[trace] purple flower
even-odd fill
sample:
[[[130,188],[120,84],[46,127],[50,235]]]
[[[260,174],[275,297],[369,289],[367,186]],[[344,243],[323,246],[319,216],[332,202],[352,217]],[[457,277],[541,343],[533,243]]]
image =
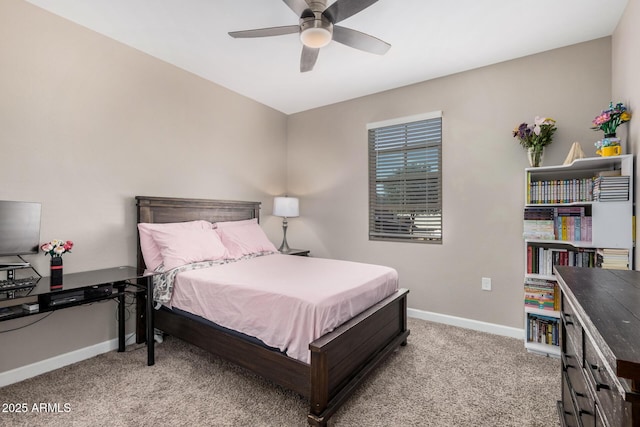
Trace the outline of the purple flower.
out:
[[[526,123],[521,123],[513,132],[513,136],[518,139],[523,148],[530,148],[534,147],[541,148],[551,143],[553,134],[556,130],[554,119],[536,116],[533,126]]]

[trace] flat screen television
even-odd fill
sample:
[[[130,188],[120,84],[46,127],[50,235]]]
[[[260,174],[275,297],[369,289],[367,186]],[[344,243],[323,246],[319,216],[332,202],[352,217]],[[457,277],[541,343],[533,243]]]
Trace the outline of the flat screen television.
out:
[[[39,253],[39,249],[41,214],[41,204],[36,202],[8,201],[0,201],[0,256],[13,256]]]

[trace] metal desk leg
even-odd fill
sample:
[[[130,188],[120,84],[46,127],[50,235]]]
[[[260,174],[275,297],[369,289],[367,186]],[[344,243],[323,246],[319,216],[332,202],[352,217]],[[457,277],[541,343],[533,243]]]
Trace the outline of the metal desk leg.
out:
[[[124,287],[118,287],[117,290],[120,294],[118,297],[118,352],[125,352],[125,302]]]
[[[146,308],[145,312],[146,316],[146,333],[148,366],[152,366],[155,362],[154,347],[155,343],[154,334],[154,324],[153,317],[154,319],[153,300],[153,283],[152,276],[148,276],[146,279]]]

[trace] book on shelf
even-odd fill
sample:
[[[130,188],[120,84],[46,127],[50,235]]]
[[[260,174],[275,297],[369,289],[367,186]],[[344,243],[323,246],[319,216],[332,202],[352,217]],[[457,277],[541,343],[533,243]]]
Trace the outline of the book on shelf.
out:
[[[629,200],[630,176],[599,176],[594,180],[593,189],[593,196],[595,201],[605,202],[606,201],[625,201]]]
[[[599,201],[625,201],[629,199],[630,176],[620,175],[620,170],[616,171],[600,171],[597,176],[590,178],[555,180],[542,180],[529,182],[527,186],[527,200],[529,204],[554,204]]]
[[[582,202],[588,202],[593,200],[593,178],[581,178],[579,179],[551,180],[542,180],[530,182],[527,189],[528,193],[527,198],[529,204],[552,204]]]
[[[568,206],[564,207],[526,207],[524,212],[523,235],[525,239],[555,240],[574,241],[591,241],[592,235],[592,217],[585,215],[585,206]]]
[[[559,207],[555,208],[555,231],[557,240],[574,241],[591,241],[592,227],[592,220],[591,216],[585,216],[585,206],[569,206],[565,207]]]
[[[523,228],[523,237],[526,239],[530,239],[553,240],[556,238],[555,233],[555,225],[553,220],[525,220]]]
[[[524,287],[524,302],[525,306],[544,310],[559,311],[560,308],[559,293],[557,289],[557,285],[556,281],[533,278],[527,278]]]
[[[601,268],[608,269],[629,270],[629,249],[619,249],[601,248],[597,250],[596,265]]]
[[[598,175],[596,176],[621,176],[621,171],[620,169],[617,169],[613,170],[606,170],[598,172]]]
[[[524,220],[553,220],[555,215],[553,207],[525,207],[524,212]]]
[[[551,240],[555,239],[554,224],[554,212],[553,208],[547,207],[525,207],[524,212],[523,233],[523,237],[527,239],[547,239]]]
[[[527,341],[535,343],[540,343],[550,345],[559,345],[559,319],[549,316],[545,316],[537,314],[528,313],[527,318]]]
[[[549,276],[553,276],[553,266],[596,267],[596,250],[591,248],[561,248],[547,247],[529,243],[527,246],[527,274],[535,274]]]

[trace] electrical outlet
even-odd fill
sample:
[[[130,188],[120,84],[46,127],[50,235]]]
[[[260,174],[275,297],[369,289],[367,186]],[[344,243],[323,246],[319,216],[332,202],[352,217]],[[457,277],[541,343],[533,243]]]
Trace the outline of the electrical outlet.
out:
[[[489,291],[492,289],[491,278],[483,277],[482,280],[482,285],[481,283],[482,290]]]

